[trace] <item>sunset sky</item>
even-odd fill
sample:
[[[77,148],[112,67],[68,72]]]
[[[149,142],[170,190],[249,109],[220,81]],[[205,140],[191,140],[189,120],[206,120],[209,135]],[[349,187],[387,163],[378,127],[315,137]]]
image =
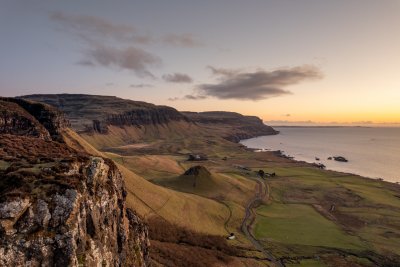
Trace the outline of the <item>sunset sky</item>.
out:
[[[0,96],[15,96],[36,93],[78,93],[110,95],[175,107],[179,110],[201,111],[224,110],[259,116],[266,121],[274,121],[279,124],[289,121],[296,123],[309,121],[365,124],[370,122],[383,123],[400,123],[400,0],[338,0],[332,1],[314,0],[188,1],[38,1],[0,0]]]

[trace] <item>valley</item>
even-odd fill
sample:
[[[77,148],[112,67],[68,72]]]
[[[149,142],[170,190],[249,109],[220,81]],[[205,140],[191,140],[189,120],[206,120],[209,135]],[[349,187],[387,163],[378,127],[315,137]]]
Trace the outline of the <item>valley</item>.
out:
[[[135,211],[148,224],[150,241],[150,258],[154,266],[397,266],[400,262],[400,185],[332,171],[321,170],[306,163],[293,161],[270,152],[255,152],[237,143],[231,136],[242,136],[256,127],[252,118],[247,126],[243,121],[237,125],[226,120],[222,123],[211,121],[208,113],[204,121],[194,120],[172,109],[160,119],[155,110],[145,113],[137,111],[143,108],[153,110],[155,106],[140,104],[133,109],[146,118],[128,117],[115,123],[107,119],[112,115],[103,110],[94,119],[93,106],[108,106],[101,101],[110,101],[106,98],[83,96],[80,109],[75,109],[77,95],[38,95],[25,97],[31,100],[42,101],[61,109],[71,121],[72,128],[66,127],[62,133],[65,143],[76,150],[113,160],[124,178],[127,193],[126,206]],[[122,114],[128,114],[134,103],[116,100]],[[277,134],[270,129],[260,126],[259,134]],[[206,160],[189,160],[189,155],[206,155]],[[259,178],[259,170],[277,175]],[[6,161],[0,161],[1,168],[6,170],[10,164]],[[100,121],[103,131],[89,125],[97,125],[93,120]],[[236,240],[225,240],[230,233],[234,233]],[[120,117],[117,112],[113,112],[113,116]]]

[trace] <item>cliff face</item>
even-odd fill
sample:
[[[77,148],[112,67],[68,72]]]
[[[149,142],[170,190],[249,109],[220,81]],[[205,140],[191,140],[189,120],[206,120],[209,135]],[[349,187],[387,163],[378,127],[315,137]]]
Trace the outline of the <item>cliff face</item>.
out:
[[[30,116],[26,109],[11,105],[15,109],[8,116],[7,123],[2,123],[3,130],[0,134],[0,266],[77,266],[81,264],[85,266],[145,266],[149,264],[148,248],[149,244],[147,228],[133,211],[125,207],[126,192],[122,175],[112,161],[78,152],[64,144],[50,139],[51,133],[60,133],[65,122],[57,117],[55,121],[51,121],[52,116],[46,111],[37,110],[43,117]],[[9,121],[13,121],[16,128],[10,127]],[[38,121],[47,122],[46,127]],[[0,102],[5,107],[10,105]],[[48,125],[54,125],[53,129]]]
[[[220,135],[226,139],[233,142],[238,142],[241,140],[255,137],[265,135],[273,135],[279,133],[271,127],[264,124],[261,119],[255,116],[245,116],[238,113],[228,112],[215,111],[213,112],[181,112],[191,120],[204,127]]]
[[[39,138],[46,140],[51,140],[50,135],[48,131],[30,114],[16,103],[5,101],[0,100],[0,134],[11,134],[18,135],[31,136]]]
[[[82,95],[64,94],[58,95],[33,95],[23,96],[22,98],[46,103],[55,107],[65,112],[69,119],[74,130],[81,132],[90,132],[107,133],[109,125],[118,126],[124,126],[145,127],[149,125],[165,125],[171,122],[190,122],[186,117],[173,108],[165,106],[158,106],[148,103],[137,101],[128,100],[110,96]]]
[[[133,129],[138,131],[132,134],[139,137],[132,141],[130,137],[122,136],[118,136],[119,139],[130,140],[126,143],[138,142],[146,136],[160,137],[160,132],[163,132],[164,137],[178,133],[183,137],[196,131],[204,131],[205,134],[213,133],[233,142],[239,142],[240,140],[263,135],[278,134],[272,127],[263,124],[262,120],[254,116],[244,116],[240,114],[232,112],[179,112],[173,108],[165,106],[158,106],[143,102],[128,100],[110,96],[62,94],[60,95],[31,95],[21,97],[23,98],[43,102],[58,108],[65,112],[74,130],[87,134],[95,133],[106,134],[110,132],[117,132],[109,129],[113,126],[122,128],[126,127],[130,128],[127,132]]]
[[[0,97],[0,133],[9,133],[19,135],[26,135],[61,141],[62,140],[61,133],[62,129],[70,126],[68,121],[65,117],[63,113],[48,105],[14,98],[4,98]]]

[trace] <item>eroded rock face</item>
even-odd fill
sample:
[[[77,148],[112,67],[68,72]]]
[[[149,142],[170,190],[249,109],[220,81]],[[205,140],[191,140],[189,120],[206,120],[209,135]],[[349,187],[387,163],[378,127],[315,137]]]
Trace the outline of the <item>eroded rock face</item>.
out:
[[[69,177],[71,185],[63,187],[49,188],[47,192],[42,192],[36,196],[25,191],[25,189],[18,190],[11,188],[11,192],[2,193],[0,205],[0,236],[0,266],[77,266],[81,264],[88,266],[148,266],[148,248],[149,244],[147,228],[132,210],[126,209],[125,204],[126,192],[121,174],[112,162],[98,157],[91,157],[80,163],[79,174],[73,174]],[[45,190],[46,186],[40,185],[38,190]],[[65,170],[65,174],[74,173],[69,170]]]
[[[62,112],[51,106],[46,104],[15,98],[0,98],[0,101],[7,102],[10,104],[16,104],[27,113],[30,114],[28,120],[32,122],[38,122],[34,125],[39,125],[41,129],[45,129],[45,130],[52,140],[62,141],[61,133],[65,128],[71,125]]]
[[[75,150],[62,141],[62,132],[68,124],[60,112],[46,105],[18,99],[0,98],[0,173],[0,266],[149,266],[148,248],[149,244],[147,227],[141,221],[134,211],[127,209],[125,203],[126,194],[123,178],[115,164],[110,160],[92,156]]]
[[[108,126],[132,126],[141,128],[145,128],[150,125],[157,126],[162,126],[172,122],[183,122],[192,123],[188,118],[173,108],[166,106],[159,106],[139,101],[128,100],[110,96],[87,95],[79,94],[56,94],[52,95],[33,95],[23,96],[22,98],[46,103],[63,111],[68,117],[71,122],[72,128],[79,132],[94,132],[104,134],[108,133]]]
[[[50,135],[46,129],[30,114],[25,110],[17,104],[8,101],[4,98],[0,98],[0,134],[11,134],[25,136],[31,136],[47,140],[50,140]]]

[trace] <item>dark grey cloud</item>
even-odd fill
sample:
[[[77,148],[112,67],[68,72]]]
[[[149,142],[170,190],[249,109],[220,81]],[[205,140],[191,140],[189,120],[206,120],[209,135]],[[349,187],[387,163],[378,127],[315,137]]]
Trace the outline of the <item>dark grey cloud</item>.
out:
[[[310,65],[305,65],[296,67],[281,69],[270,71],[259,70],[255,72],[234,72],[224,69],[210,69],[214,72],[222,76],[218,82],[214,84],[201,84],[197,86],[198,93],[199,95],[210,96],[222,99],[255,100],[259,100],[292,93],[282,88],[290,85],[294,85],[307,80],[322,79],[322,74],[318,68]]]
[[[174,73],[172,74],[166,74],[162,76],[163,79],[168,82],[179,83],[192,83],[193,81],[193,80],[189,75],[181,73]]]
[[[131,84],[130,87],[133,88],[146,88],[153,87],[153,85],[149,84],[145,84],[141,83],[143,84]]]
[[[148,70],[148,66],[160,65],[161,61],[158,57],[139,48],[133,47],[128,47],[123,49],[106,46],[95,46],[90,48],[85,51],[86,60],[80,62],[80,63],[87,66],[99,66],[110,67],[120,69],[125,69],[130,70],[134,72],[139,76],[145,77],[145,76],[154,78],[154,75]]]

